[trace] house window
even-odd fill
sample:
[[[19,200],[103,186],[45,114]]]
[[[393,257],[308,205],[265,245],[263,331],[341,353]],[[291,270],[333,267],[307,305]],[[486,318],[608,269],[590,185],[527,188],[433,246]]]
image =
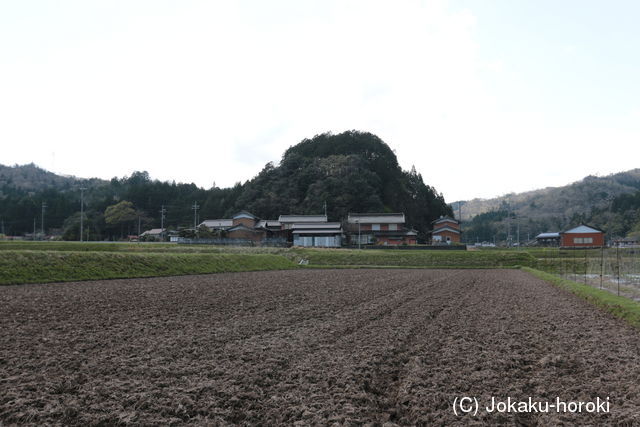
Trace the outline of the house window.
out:
[[[380,231],[380,224],[372,224],[372,231]]]
[[[593,238],[589,237],[587,238],[573,238],[574,244],[592,244],[593,242]]]
[[[397,225],[398,224],[389,224],[389,230],[392,231],[396,231],[398,230]]]

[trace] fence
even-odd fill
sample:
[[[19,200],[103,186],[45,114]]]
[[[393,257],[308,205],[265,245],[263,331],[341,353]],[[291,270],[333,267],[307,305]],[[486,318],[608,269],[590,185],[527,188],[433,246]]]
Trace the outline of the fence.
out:
[[[609,248],[587,249],[565,249],[551,248],[539,250],[533,253],[536,260],[536,269],[559,275],[567,279],[604,289],[640,301],[640,247],[610,247]]]

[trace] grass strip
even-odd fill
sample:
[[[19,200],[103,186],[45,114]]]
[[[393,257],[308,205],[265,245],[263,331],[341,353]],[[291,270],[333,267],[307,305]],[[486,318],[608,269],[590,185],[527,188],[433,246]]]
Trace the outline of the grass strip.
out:
[[[634,326],[640,328],[640,303],[627,298],[615,295],[610,292],[587,285],[562,278],[552,274],[526,267],[522,269],[539,278],[549,282],[576,295],[624,320]]]
[[[246,253],[253,254],[257,253],[280,254],[290,250],[286,248],[256,247],[228,246],[219,246],[199,244],[192,245],[169,243],[157,243],[153,242],[141,243],[117,242],[73,242],[55,241],[51,242],[45,241],[0,241],[0,255],[5,251],[27,250],[31,251],[92,252],[102,252],[167,253]]]
[[[430,251],[347,250],[295,249],[295,253],[299,258],[309,260],[309,265],[324,266],[337,266],[341,265],[356,266],[386,266],[447,268],[504,268],[533,265],[535,264],[535,258],[525,251],[438,251],[434,250]]]
[[[423,269],[427,270],[436,269],[463,269],[461,270],[470,269],[496,269],[496,267],[488,266],[467,266],[449,265],[427,266],[397,265],[323,265],[308,264],[310,265],[301,265],[300,268],[311,269]],[[515,265],[517,266],[510,266],[500,267],[503,269],[519,269],[522,267]]]
[[[270,254],[214,254],[146,253],[83,252],[39,251],[3,251],[0,255],[0,285],[107,279],[145,277],[232,272],[288,269],[297,268],[296,264],[282,256]]]

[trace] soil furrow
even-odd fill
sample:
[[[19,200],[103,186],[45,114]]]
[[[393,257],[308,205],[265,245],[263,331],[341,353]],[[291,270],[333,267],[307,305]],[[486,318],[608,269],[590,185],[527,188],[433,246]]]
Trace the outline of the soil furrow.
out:
[[[311,270],[229,274],[0,287],[0,424],[129,425],[201,424],[220,425],[298,425],[331,424],[466,425],[473,424],[565,425],[640,424],[640,332],[577,298],[520,271],[506,270]],[[457,417],[453,411],[453,400],[471,395],[487,406],[491,398],[584,401],[609,398],[611,413],[487,413]]]

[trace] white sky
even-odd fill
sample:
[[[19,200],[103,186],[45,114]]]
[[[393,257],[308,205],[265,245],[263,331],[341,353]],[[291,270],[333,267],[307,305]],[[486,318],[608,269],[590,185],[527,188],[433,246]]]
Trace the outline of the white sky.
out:
[[[404,170],[414,165],[428,184],[433,185],[449,202],[569,183],[590,174],[605,174],[639,167],[640,141],[640,1],[535,0],[336,1],[156,1],[0,1],[0,163],[8,165],[33,162],[57,173],[106,178],[129,175],[136,170],[145,170],[158,179],[225,187],[254,177],[269,160],[277,163],[286,148],[318,133],[353,129],[374,132],[394,149]]]

